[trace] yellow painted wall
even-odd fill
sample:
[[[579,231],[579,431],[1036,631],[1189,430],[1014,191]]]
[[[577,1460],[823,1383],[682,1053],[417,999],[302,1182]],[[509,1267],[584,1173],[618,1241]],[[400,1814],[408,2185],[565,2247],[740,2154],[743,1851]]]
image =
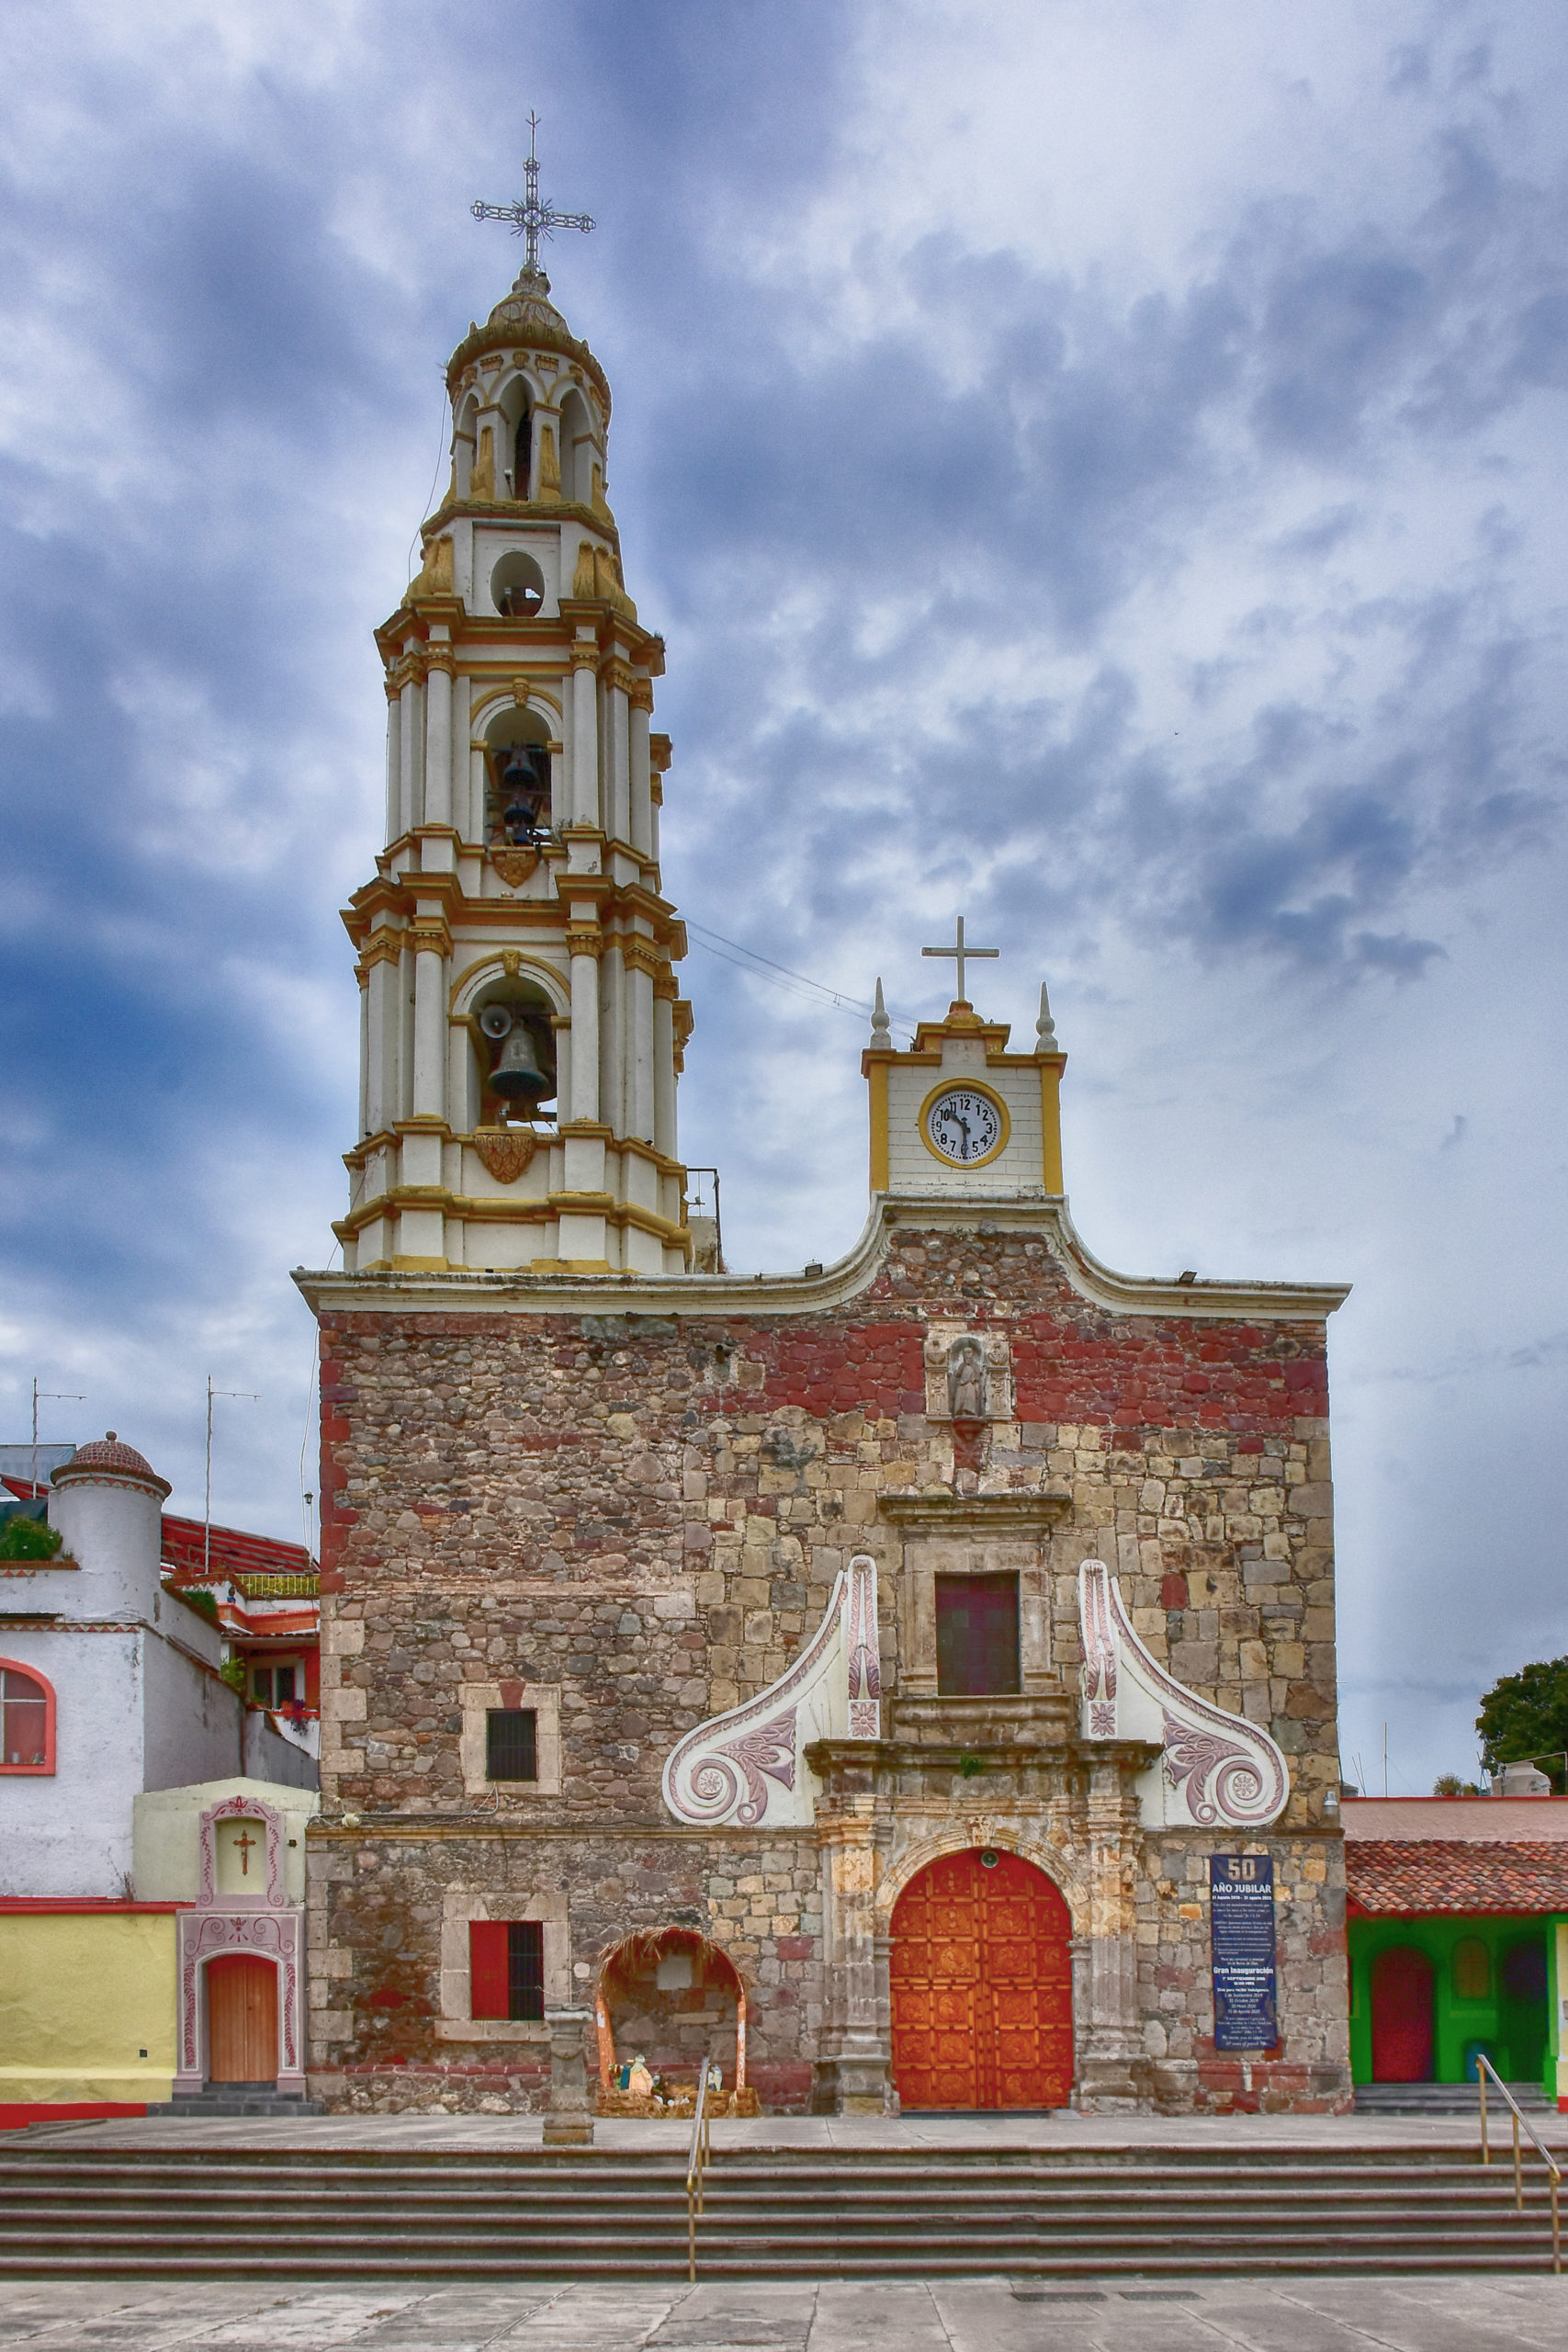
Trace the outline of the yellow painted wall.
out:
[[[172,1914],[0,1914],[0,2103],[165,2101],[171,2095],[176,2052],[176,1917]]]

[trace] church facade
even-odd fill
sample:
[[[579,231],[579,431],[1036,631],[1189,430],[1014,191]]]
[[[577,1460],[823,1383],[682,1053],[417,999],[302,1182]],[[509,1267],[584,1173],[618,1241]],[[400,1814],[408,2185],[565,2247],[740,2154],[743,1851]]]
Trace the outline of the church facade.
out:
[[[404,603],[378,634],[390,697],[388,845],[348,912],[364,998],[364,1076],[341,1272],[297,1276],[321,1329],[322,1811],[309,1831],[310,2087],[331,2107],[538,2107],[564,2018],[607,2102],[631,2072],[675,2090],[705,2055],[770,2110],[1345,2104],[1349,2089],[1325,1339],[1339,1287],[1121,1277],[1092,1258],[1069,1219],[1059,1148],[1060,1050],[1045,1002],[1025,1051],[971,1005],[962,962],[950,1012],[899,1047],[880,1008],[865,1051],[872,1213],[847,1259],[783,1279],[697,1271],[675,1130],[676,1078],[692,1016],[674,978],[685,939],[660,882],[657,825],[670,746],[649,724],[663,649],[636,617],[605,490],[609,387],[528,268],[453,356],[454,473]],[[1271,1891],[1267,1932],[1221,1980],[1218,1883]]]

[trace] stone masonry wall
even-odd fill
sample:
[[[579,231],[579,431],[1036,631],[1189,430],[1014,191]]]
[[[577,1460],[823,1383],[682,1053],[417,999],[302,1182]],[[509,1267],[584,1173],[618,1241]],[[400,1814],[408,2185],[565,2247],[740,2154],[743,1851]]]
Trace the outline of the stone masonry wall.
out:
[[[1294,1789],[1280,1833],[1333,1826],[1337,1777],[1325,1334],[1321,1324],[1112,1312],[1080,1296],[1042,1236],[904,1226],[867,1290],[844,1306],[784,1317],[536,1316],[523,1311],[324,1312],[322,1323],[323,1802],[327,1812],[460,1818],[583,1835],[571,1900],[593,1917],[578,1958],[592,1966],[600,1937],[667,1922],[660,1903],[708,1907],[703,1869],[752,1903],[740,1880],[673,1829],[659,1795],[663,1758],[690,1725],[755,1693],[782,1674],[825,1610],[835,1572],[861,1549],[881,1562],[885,1689],[898,1690],[898,1534],[878,1513],[879,1493],[954,1484],[952,1429],[927,1417],[922,1343],[933,1320],[1006,1337],[1013,1367],[1014,1419],[992,1427],[974,1468],[981,1491],[1070,1489],[1071,1520],[1051,1534],[1053,1664],[1071,1681],[1079,1661],[1075,1571],[1086,1555],[1109,1560],[1147,1646],[1199,1693],[1265,1724],[1290,1758]],[[324,1886],[312,1930],[333,1945],[331,1992],[321,2000],[316,2063],[448,2062],[415,2023],[432,1998],[428,1909],[452,1831],[442,1826],[417,1864],[411,1845]],[[459,1687],[506,1679],[559,1688],[563,1774],[559,1796],[507,1789],[464,1794]],[[642,1832],[657,1833],[658,1868],[647,1887],[615,1858]],[[808,2041],[759,2018],[782,2066],[807,2063]],[[1156,1968],[1188,1965],[1161,1917]],[[1167,2033],[1166,1984],[1150,1983],[1147,2014]],[[790,1941],[749,1934],[760,1969]],[[342,1834],[323,1827],[311,1838],[340,1869]]]

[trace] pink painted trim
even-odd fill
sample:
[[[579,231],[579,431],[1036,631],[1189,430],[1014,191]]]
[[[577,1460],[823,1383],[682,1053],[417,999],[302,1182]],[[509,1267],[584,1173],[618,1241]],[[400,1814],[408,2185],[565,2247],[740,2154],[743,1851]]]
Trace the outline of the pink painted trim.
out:
[[[53,1776],[56,1769],[56,1694],[53,1685],[38,1668],[6,1657],[0,1657],[0,1670],[10,1670],[37,1684],[43,1691],[45,1702],[44,1763],[30,1765],[9,1765],[0,1755],[0,1777]]]

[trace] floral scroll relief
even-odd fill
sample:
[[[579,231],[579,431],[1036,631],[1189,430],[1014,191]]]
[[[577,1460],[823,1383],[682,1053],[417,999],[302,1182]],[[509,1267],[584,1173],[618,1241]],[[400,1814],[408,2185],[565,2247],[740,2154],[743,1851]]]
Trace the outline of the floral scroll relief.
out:
[[[785,1674],[754,1698],[696,1726],[677,1744],[665,1763],[662,1786],[666,1804],[677,1820],[694,1826],[807,1825],[815,1816],[817,1783],[803,1757],[807,1744],[821,1738],[875,1738],[881,1725],[875,1564],[866,1555],[858,1555],[836,1577],[826,1612],[810,1642]]]
[[[1161,1760],[1138,1779],[1138,1792],[1144,1826],[1195,1826],[1236,1831],[1259,1831],[1278,1818],[1289,1796],[1290,1781],[1284,1756],[1270,1737],[1257,1725],[1212,1704],[1177,1681],[1147,1651],[1132,1625],[1116,1580],[1102,1561],[1087,1560],[1079,1569],[1079,1596],[1085,1661],[1083,1672],[1083,1733],[1089,1740],[1116,1737],[1158,1743]]]

